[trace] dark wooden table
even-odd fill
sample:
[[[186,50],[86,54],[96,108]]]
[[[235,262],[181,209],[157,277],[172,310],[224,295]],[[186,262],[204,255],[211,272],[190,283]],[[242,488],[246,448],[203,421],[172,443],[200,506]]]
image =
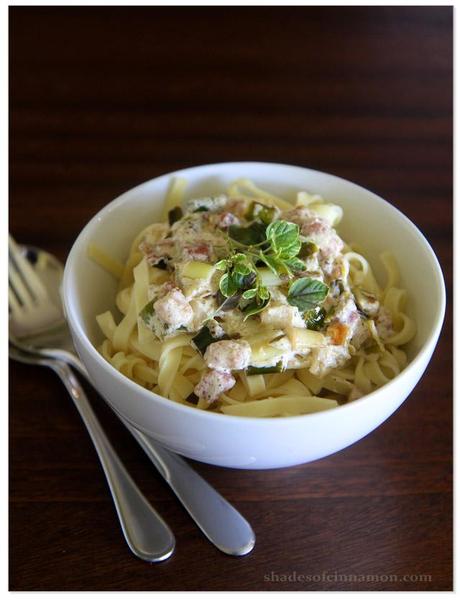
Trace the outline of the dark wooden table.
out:
[[[209,545],[127,432],[117,422],[95,392],[89,393],[103,424],[137,482],[173,528],[177,538],[177,551],[169,561],[151,566],[133,557],[125,545],[95,452],[63,387],[48,370],[10,365],[10,590],[448,590],[452,588],[452,388],[451,297],[452,235],[452,8],[215,8],[10,7],[11,155],[10,228],[19,241],[44,247],[64,260],[80,229],[96,211],[120,193],[145,180],[184,166],[230,160],[265,160],[303,165],[343,176],[381,194],[411,218],[430,240],[444,269],[450,299],[446,320],[438,347],[425,375],[404,406],[374,433],[344,451],[313,463],[284,470],[236,471],[195,463],[196,468],[252,522],[258,538],[253,554],[237,559],[226,557]]]

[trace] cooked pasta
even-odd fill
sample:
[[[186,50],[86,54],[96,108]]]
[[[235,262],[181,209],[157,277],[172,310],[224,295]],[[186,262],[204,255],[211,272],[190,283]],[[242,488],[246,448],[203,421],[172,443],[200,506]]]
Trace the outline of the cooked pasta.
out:
[[[403,346],[415,336],[415,323],[405,312],[407,292],[401,286],[397,261],[387,250],[379,256],[386,272],[386,282],[378,282],[368,260],[357,246],[345,244],[336,231],[344,212],[340,206],[325,201],[320,195],[300,191],[294,205],[263,190],[247,179],[235,180],[223,195],[185,200],[187,182],[182,177],[171,180],[163,210],[163,222],[149,224],[135,237],[124,265],[92,243],[87,254],[119,281],[115,301],[120,318],[107,311],[95,317],[105,339],[98,349],[104,358],[126,377],[157,394],[190,407],[236,416],[259,417],[289,416],[326,410],[366,395],[398,375],[408,362]]]

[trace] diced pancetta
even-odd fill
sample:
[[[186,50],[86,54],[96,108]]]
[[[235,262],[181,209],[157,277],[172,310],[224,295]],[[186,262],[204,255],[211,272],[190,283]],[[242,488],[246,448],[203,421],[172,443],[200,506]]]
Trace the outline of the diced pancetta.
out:
[[[205,362],[208,367],[217,370],[226,372],[234,370],[244,370],[249,364],[251,353],[251,348],[248,342],[244,340],[226,340],[213,343],[208,346],[204,355]]]

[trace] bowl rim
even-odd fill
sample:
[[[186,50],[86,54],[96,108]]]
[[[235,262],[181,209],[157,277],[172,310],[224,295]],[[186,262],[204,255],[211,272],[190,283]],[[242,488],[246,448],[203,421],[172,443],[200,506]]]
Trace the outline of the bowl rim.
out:
[[[132,388],[133,392],[148,396],[155,402],[173,411],[184,412],[196,417],[202,416],[212,420],[240,423],[244,422],[270,424],[278,423],[287,424],[293,421],[312,420],[325,413],[350,411],[379,397],[402,381],[408,373],[414,371],[424,360],[431,347],[435,347],[441,331],[445,315],[446,299],[445,283],[442,270],[438,259],[428,240],[415,224],[399,209],[372,191],[356,183],[336,175],[302,166],[268,161],[226,161],[187,167],[156,176],[125,191],[104,206],[86,223],[75,240],[65,262],[62,287],[62,295],[66,318],[73,330],[100,368],[116,378],[120,384]],[[416,355],[398,375],[374,391],[359,398],[333,408],[321,410],[313,413],[282,417],[267,417],[233,416],[190,407],[171,400],[146,389],[117,370],[101,355],[91,341],[72,307],[73,301],[71,296],[72,282],[72,268],[78,257],[84,250],[80,248],[87,234],[95,224],[103,221],[105,215],[115,210],[126,202],[127,197],[147,186],[156,180],[182,176],[205,169],[220,168],[224,166],[235,168],[239,166],[246,169],[265,166],[293,169],[316,174],[354,187],[371,196],[374,201],[397,213],[400,220],[415,233],[428,252],[437,277],[437,286],[440,296],[440,302],[433,326]]]

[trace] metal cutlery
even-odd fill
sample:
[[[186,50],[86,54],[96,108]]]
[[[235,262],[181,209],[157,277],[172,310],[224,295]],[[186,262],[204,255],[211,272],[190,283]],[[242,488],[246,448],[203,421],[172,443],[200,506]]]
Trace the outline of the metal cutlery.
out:
[[[10,356],[25,362],[25,354],[35,354],[35,361],[39,355],[40,363],[62,371],[63,364],[69,364],[90,380],[86,370],[74,351],[70,334],[63,314],[59,291],[63,268],[57,259],[45,252],[33,247],[19,247],[10,236],[10,270],[9,285],[10,327]],[[180,500],[187,511],[208,539],[219,549],[227,554],[240,556],[249,553],[255,545],[255,535],[250,525],[239,512],[200,476],[179,456],[165,449],[127,422],[123,417],[116,413],[119,418],[143,449]],[[78,382],[68,366],[73,382]],[[50,366],[49,361],[58,363]]]

